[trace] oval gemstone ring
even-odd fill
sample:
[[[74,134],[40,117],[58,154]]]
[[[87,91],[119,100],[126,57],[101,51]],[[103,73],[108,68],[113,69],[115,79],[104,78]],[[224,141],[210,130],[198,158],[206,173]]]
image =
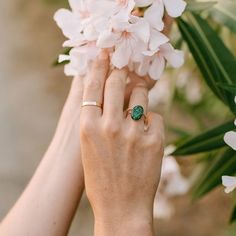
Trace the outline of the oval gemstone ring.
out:
[[[144,108],[142,106],[138,105],[132,108],[133,109],[128,109],[127,111],[131,116],[132,119],[136,121],[140,120],[143,116],[146,117],[144,113]]]

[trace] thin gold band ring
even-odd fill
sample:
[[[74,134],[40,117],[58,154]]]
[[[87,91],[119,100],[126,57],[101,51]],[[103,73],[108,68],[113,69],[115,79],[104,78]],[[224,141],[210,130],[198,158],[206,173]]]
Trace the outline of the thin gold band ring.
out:
[[[82,102],[81,108],[82,107],[91,106],[95,106],[101,108],[102,108],[102,103],[101,103],[94,101],[86,101]]]

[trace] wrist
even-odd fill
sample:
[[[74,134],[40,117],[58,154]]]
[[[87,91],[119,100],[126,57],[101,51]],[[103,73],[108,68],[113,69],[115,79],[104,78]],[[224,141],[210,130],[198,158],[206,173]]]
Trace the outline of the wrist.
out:
[[[119,220],[111,222],[110,220],[106,221],[95,221],[95,236],[111,236],[109,235],[118,236],[130,235],[141,236],[152,236],[154,235],[153,226],[153,222],[151,221],[144,221],[137,218],[136,219],[128,220],[127,221]]]
[[[144,215],[143,213],[142,216],[138,215],[135,215],[130,212],[130,214],[126,215],[126,213],[119,215],[114,214],[110,214],[105,217],[106,216],[100,217],[96,217],[95,215],[95,236],[105,236],[109,235],[120,236],[126,235],[145,236],[152,236],[154,235],[153,226],[153,219],[152,214]]]

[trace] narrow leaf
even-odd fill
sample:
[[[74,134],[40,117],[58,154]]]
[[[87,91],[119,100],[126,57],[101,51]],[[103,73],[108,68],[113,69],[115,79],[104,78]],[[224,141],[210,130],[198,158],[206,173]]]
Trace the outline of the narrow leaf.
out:
[[[210,9],[211,8],[218,2],[216,1],[208,1],[200,2],[192,1],[194,2],[189,2],[187,5],[186,10],[188,11],[195,12],[199,12]]]
[[[211,191],[216,187],[221,184],[222,184],[222,179],[220,178],[224,175],[232,175],[236,173],[236,153],[233,149],[229,148],[227,148],[224,153],[219,155],[218,157],[213,159],[213,161],[209,163],[202,173],[201,176],[199,183],[196,185],[193,191],[193,200],[196,200],[202,197]]]
[[[209,25],[206,20],[205,20],[198,15],[190,13],[188,13],[189,17],[188,17],[190,24],[185,21],[181,19],[178,20],[178,24],[183,37],[187,43],[198,66],[206,82],[210,88],[220,100],[224,102],[230,109],[236,115],[236,107],[234,101],[234,96],[229,92],[217,86],[217,83],[223,83],[231,85],[236,83],[236,61],[233,55],[225,45],[218,35]]]
[[[218,83],[217,85],[222,88],[233,94],[235,97],[236,95],[236,85],[231,85],[222,83]]]
[[[230,222],[231,224],[235,222],[236,220],[236,205],[233,209],[232,214],[231,212]]]
[[[225,145],[223,138],[224,134],[227,132],[235,129],[234,122],[233,120],[214,128],[207,131],[195,137],[188,140],[178,147],[173,154],[175,156],[182,156],[200,153],[209,151],[224,147]]]

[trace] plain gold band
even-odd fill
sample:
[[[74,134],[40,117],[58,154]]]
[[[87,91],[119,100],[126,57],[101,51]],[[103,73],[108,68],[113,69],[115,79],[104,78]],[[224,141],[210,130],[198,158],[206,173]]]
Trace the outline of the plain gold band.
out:
[[[101,108],[102,108],[102,104],[95,101],[84,101],[81,106],[82,107],[91,106],[95,106]]]

